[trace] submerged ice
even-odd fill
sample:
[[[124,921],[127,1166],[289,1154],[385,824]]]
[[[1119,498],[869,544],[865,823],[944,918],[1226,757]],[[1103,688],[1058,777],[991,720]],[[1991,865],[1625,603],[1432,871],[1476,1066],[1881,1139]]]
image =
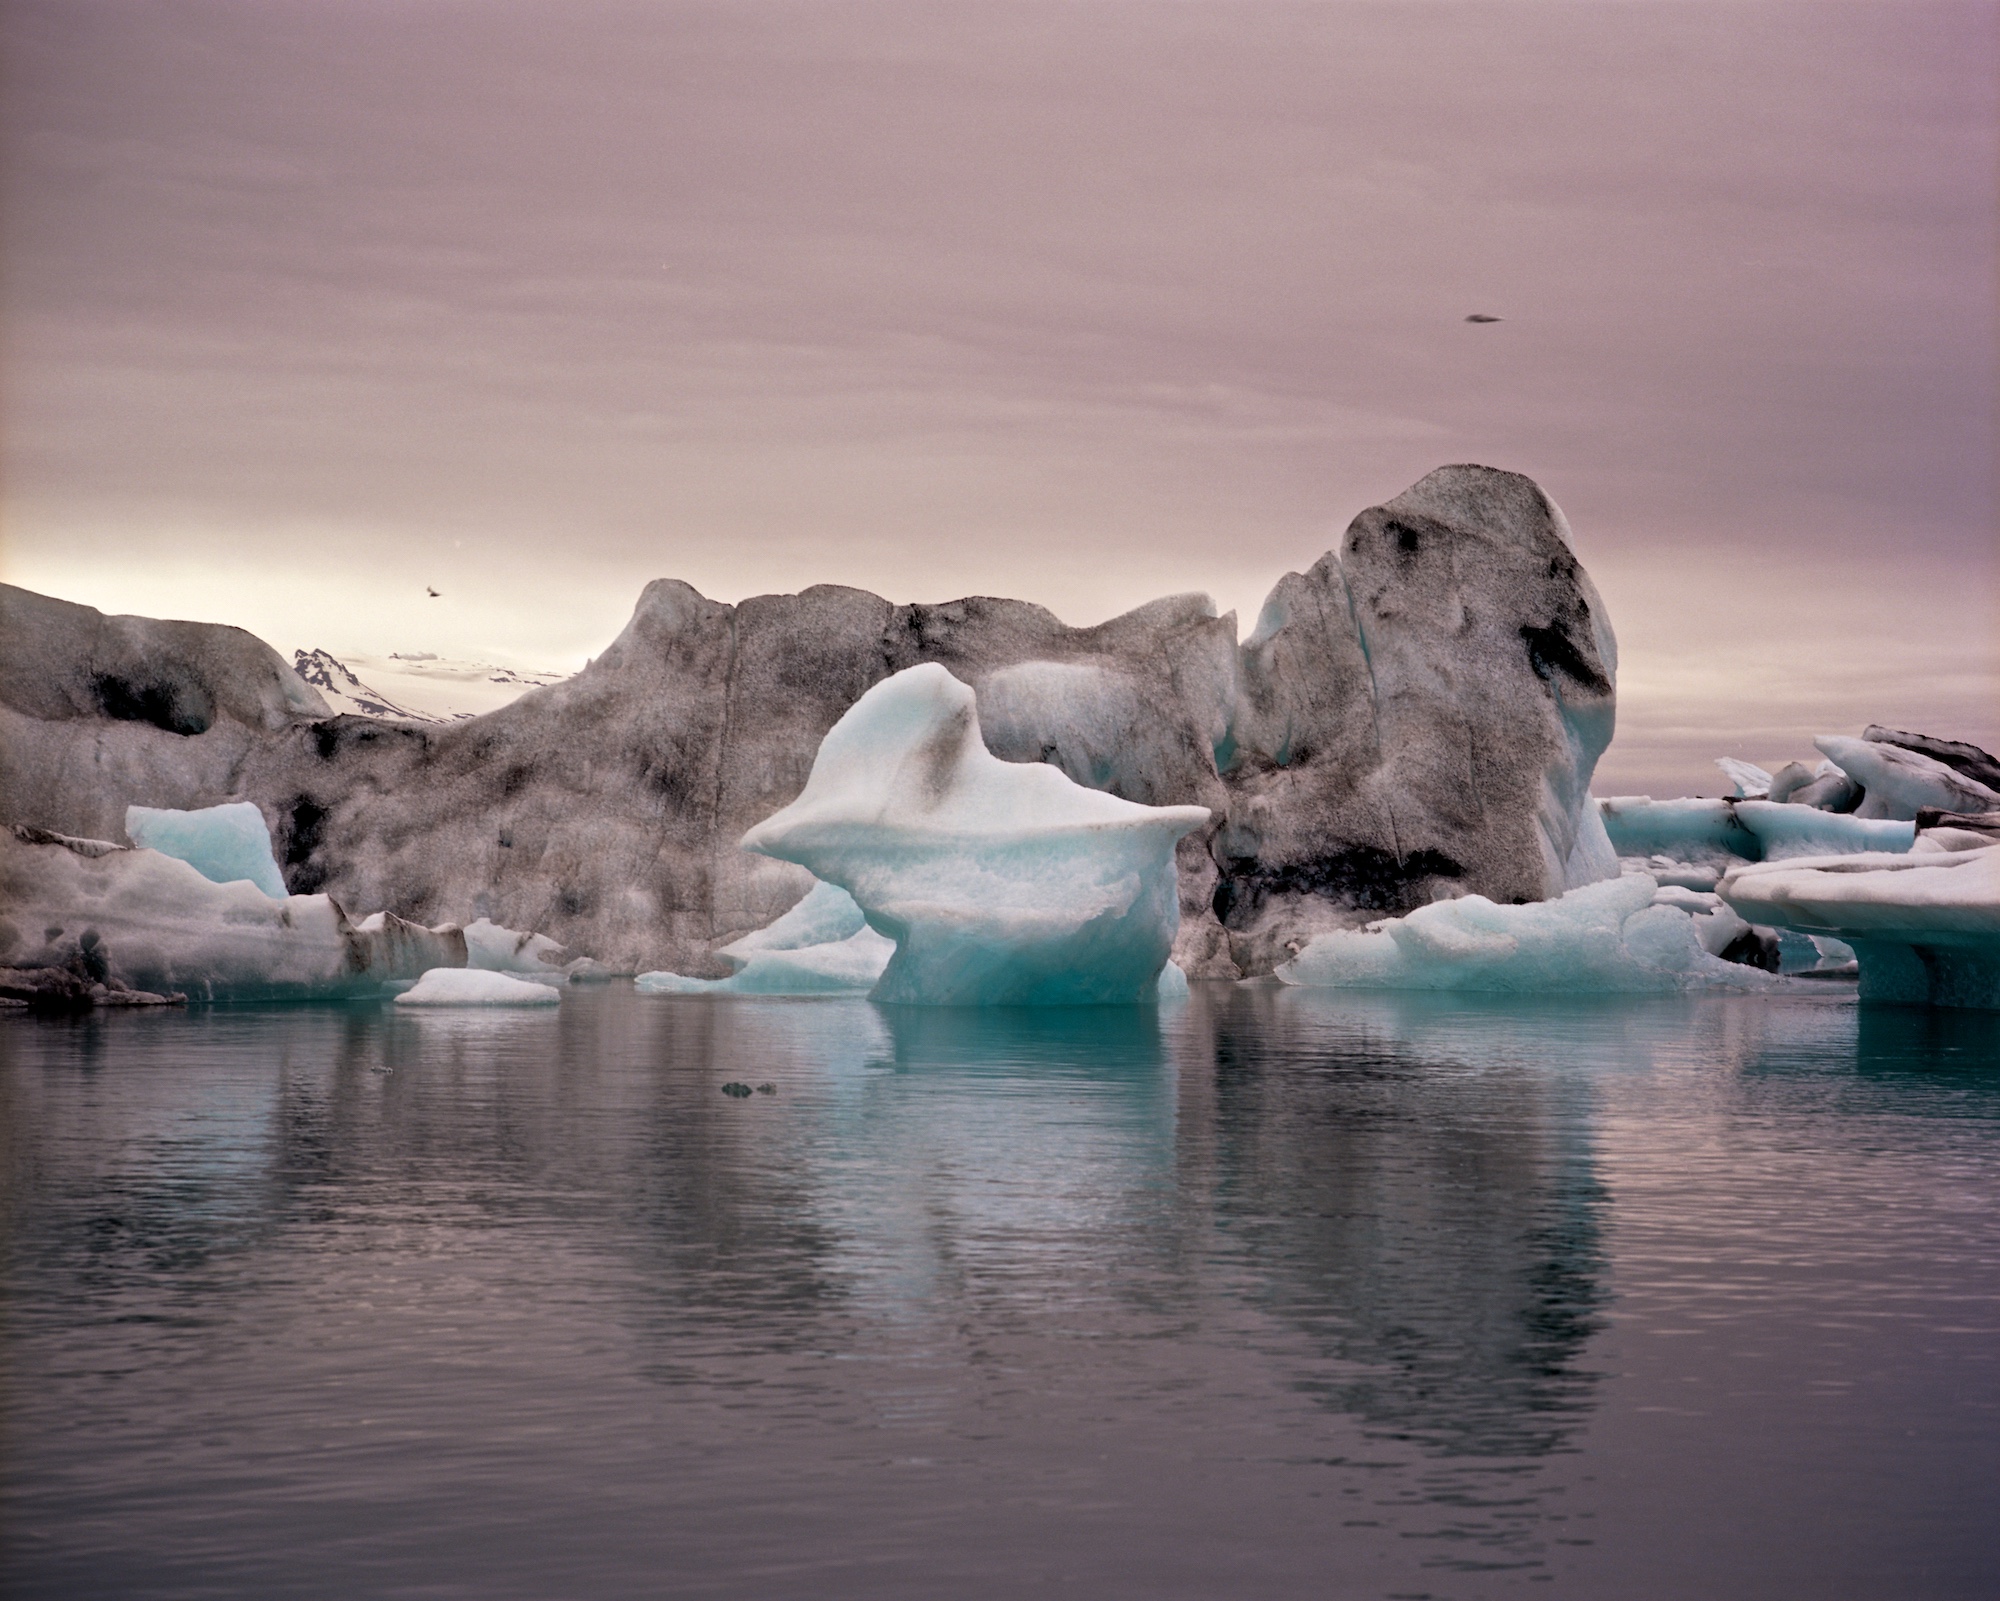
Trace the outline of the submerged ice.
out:
[[[870,928],[896,946],[872,992],[878,1000],[925,1004],[1052,1004],[1137,1001],[1155,996],[1179,920],[1174,844],[1209,818],[1202,806],[1147,807],[1077,785],[1048,765],[1002,762],[982,744],[974,693],[942,667],[928,663],[896,674],[866,692],[825,736],[799,799],[745,833],[744,849],[801,865],[852,896]]]

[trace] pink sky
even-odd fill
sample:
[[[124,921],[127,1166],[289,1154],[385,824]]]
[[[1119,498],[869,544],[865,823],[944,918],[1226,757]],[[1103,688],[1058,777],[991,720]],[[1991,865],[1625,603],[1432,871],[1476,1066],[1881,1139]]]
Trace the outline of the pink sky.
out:
[[[1527,471],[1565,507],[1621,637],[1620,730],[1598,790],[1716,790],[1708,755],[1804,756],[1810,735],[1882,720],[2000,746],[2000,551],[1994,479],[2000,4],[847,5],[11,2],[4,10],[4,574],[13,581],[109,608],[243,623],[284,648],[423,649],[567,666],[602,648],[649,577],[676,575],[723,599],[841,580],[908,601],[1010,593],[1086,623],[1168,591],[1205,589],[1249,626],[1271,582],[1326,550],[1352,515],[1447,461]]]

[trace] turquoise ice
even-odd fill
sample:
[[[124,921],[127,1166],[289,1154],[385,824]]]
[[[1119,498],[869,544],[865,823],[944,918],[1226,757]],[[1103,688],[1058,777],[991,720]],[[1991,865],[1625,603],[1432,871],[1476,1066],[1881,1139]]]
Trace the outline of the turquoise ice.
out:
[[[288,891],[272,851],[268,828],[259,807],[249,802],[235,802],[197,810],[173,810],[132,805],[126,809],[125,830],[134,845],[185,861],[211,882],[221,884],[248,880],[270,899],[286,899]]]

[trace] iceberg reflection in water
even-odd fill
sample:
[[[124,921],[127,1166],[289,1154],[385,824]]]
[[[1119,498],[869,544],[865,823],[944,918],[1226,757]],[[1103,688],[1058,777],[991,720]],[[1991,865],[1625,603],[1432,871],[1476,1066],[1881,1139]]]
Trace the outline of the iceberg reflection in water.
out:
[[[0,1019],[0,1346],[11,1382],[0,1420],[9,1594],[1003,1596],[1062,1582],[1092,1595],[1978,1595],[2000,1574],[1987,1488],[2000,1475],[1992,1333],[2000,1292],[2000,1045],[1968,1018],[1812,1001],[1688,997],[1579,1004],[1199,986],[1185,1004],[1044,1011],[642,996],[619,986],[575,990],[542,1015],[412,1014],[388,1006],[201,1010],[165,1018]]]

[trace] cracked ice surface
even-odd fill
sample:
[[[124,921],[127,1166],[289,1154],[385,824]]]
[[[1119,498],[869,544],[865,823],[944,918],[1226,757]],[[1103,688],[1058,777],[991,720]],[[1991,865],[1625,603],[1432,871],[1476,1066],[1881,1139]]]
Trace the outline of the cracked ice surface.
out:
[[[898,946],[872,992],[877,1000],[921,1004],[1066,1004],[1152,1000],[1179,923],[1174,843],[1209,818],[1202,806],[1147,807],[1078,786],[1049,765],[1001,762],[981,741],[974,693],[942,667],[925,663],[871,687],[824,737],[800,798],[743,835],[744,849],[799,864],[851,894],[872,929]]]

